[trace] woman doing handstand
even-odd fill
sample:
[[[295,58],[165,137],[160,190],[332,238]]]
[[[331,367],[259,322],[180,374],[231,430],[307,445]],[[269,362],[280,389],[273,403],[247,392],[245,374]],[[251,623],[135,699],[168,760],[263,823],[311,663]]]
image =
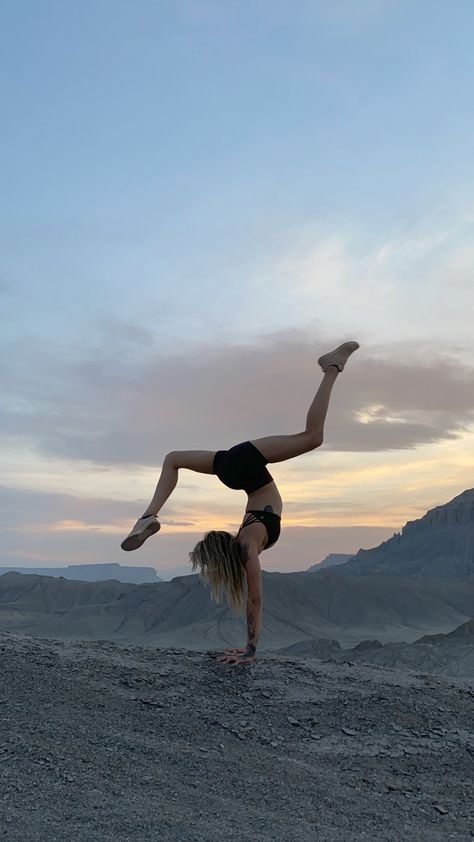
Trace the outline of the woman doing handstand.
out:
[[[210,586],[212,599],[221,602],[222,587],[225,591],[229,604],[237,615],[243,612],[244,603],[245,577],[247,586],[247,647],[226,650],[218,659],[226,663],[247,663],[255,660],[262,619],[262,590],[259,554],[275,544],[280,534],[282,500],[276,485],[265,465],[284,461],[314,450],[322,444],[324,424],[334,383],[349,357],[360,345],[352,340],[321,357],[317,360],[325,375],[308,410],[305,429],[293,435],[277,435],[239,443],[228,450],[212,451],[195,450],[169,452],[164,460],[161,475],[151,502],[121,545],[122,549],[128,551],[138,549],[148,537],[159,531],[158,513],[177,485],[179,468],[185,468],[205,474],[216,474],[226,487],[246,491],[248,499],[242,523],[236,535],[223,531],[208,531],[189,554],[193,570],[199,568],[201,576]]]

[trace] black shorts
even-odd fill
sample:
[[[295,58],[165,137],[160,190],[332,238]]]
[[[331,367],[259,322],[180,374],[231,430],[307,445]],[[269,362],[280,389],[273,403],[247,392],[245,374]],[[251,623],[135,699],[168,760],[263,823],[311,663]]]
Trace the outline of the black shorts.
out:
[[[233,489],[244,490],[248,495],[272,482],[273,478],[265,466],[268,462],[262,454],[249,440],[238,444],[227,450],[217,451],[214,458],[213,465],[214,472],[225,486]]]

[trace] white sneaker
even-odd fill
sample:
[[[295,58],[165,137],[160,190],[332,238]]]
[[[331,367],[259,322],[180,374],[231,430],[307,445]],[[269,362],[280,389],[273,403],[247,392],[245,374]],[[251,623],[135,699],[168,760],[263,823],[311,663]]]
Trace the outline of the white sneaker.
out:
[[[131,531],[121,544],[121,548],[126,551],[129,551],[137,549],[143,544],[146,539],[160,530],[161,526],[156,515],[150,515],[150,516],[140,518]]]
[[[318,362],[324,373],[330,365],[335,365],[341,373],[342,372],[349,356],[360,347],[358,342],[354,341],[351,341],[344,343],[334,350],[322,356],[318,360]]]

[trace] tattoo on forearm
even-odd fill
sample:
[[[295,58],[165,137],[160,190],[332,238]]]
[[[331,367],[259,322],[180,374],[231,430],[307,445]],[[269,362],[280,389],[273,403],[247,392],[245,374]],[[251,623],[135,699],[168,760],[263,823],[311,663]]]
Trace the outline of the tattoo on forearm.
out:
[[[241,545],[241,558],[244,565],[246,565],[247,562],[249,557],[249,543],[245,543]]]
[[[247,607],[247,623],[248,639],[246,652],[243,657],[251,657],[255,656],[258,640],[256,629],[256,617],[254,607],[255,606],[251,605]]]

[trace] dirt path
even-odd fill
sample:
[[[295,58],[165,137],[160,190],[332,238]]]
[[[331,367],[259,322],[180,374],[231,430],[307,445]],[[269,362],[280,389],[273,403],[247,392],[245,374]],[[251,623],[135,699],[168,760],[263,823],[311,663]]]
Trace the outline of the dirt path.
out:
[[[11,842],[222,842],[350,842],[363,839],[372,842],[474,840],[474,692],[469,687],[433,676],[387,669],[266,655],[250,667],[224,667],[207,654],[171,649],[151,650],[100,642],[75,643],[40,639],[0,633],[1,688],[0,693],[0,836]]]

